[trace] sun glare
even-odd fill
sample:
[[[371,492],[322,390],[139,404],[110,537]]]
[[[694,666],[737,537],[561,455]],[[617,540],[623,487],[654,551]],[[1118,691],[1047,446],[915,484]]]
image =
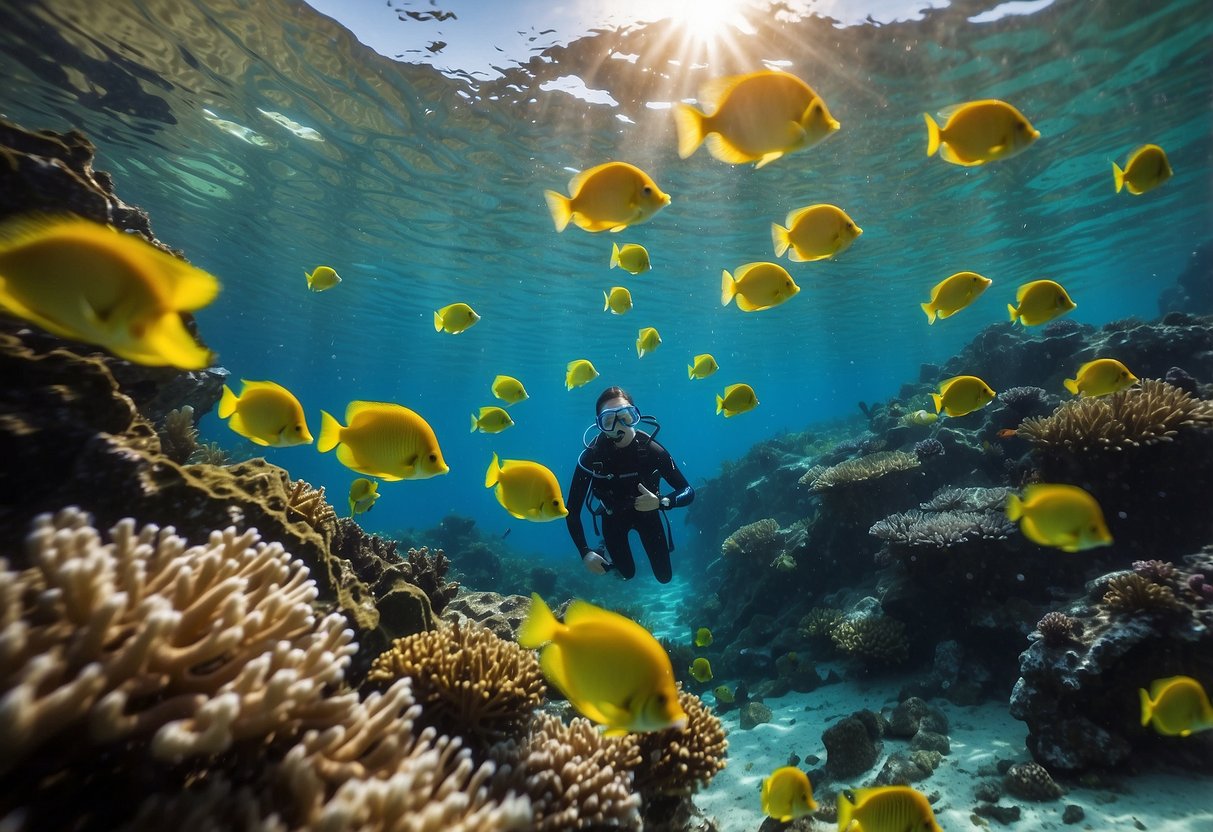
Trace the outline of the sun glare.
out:
[[[628,3],[616,6],[616,15],[630,17],[634,21],[652,22],[667,19],[671,20],[681,28],[690,39],[702,42],[711,42],[728,35],[730,29],[745,31],[750,29],[741,12],[747,0],[632,0]]]

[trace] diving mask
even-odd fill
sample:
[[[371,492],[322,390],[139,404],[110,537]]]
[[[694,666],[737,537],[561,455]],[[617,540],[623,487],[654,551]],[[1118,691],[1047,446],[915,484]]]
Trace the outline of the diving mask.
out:
[[[630,405],[621,407],[605,409],[598,413],[596,424],[600,431],[607,433],[614,431],[619,426],[633,427],[640,421],[640,413],[637,407]]]

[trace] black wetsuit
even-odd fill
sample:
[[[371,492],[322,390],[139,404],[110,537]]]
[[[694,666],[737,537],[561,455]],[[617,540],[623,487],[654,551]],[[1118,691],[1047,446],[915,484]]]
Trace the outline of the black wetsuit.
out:
[[[566,505],[569,511],[566,520],[570,534],[582,557],[590,551],[581,520],[581,510],[590,489],[602,505],[602,534],[608,558],[624,578],[633,578],[636,569],[628,538],[630,529],[637,529],[657,581],[667,583],[672,577],[670,546],[662,516],[663,509],[639,512],[634,506],[641,482],[651,492],[660,496],[660,481],[663,477],[677,492],[667,495],[670,508],[687,506],[694,499],[694,491],[665,448],[642,432],[638,432],[632,442],[619,449],[609,437],[600,434],[583,453],[574,472]]]

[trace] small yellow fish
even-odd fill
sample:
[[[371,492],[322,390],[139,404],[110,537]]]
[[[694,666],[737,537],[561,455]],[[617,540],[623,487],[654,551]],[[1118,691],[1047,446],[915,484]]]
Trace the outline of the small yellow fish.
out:
[[[920,409],[904,415],[902,418],[903,423],[910,426],[927,426],[937,421],[938,415],[929,411]]]
[[[590,361],[586,359],[578,359],[568,363],[566,370],[566,389],[570,390],[584,385],[596,378],[599,374]]]
[[[992,284],[991,280],[974,272],[964,271],[953,274],[933,287],[929,302],[921,304],[921,308],[927,316],[929,324],[934,324],[936,318],[945,319],[970,305],[974,301]]]
[[[694,642],[695,646],[702,648],[712,645],[713,637],[709,628],[705,627],[699,627],[695,633]]]
[[[545,197],[557,231],[562,232],[571,221],[588,232],[612,231],[619,232],[631,225],[645,222],[671,202],[670,197],[662,191],[648,174],[635,166],[622,162],[609,162],[586,170],[573,177],[569,184],[570,198],[551,190],[545,191]]]
[[[452,334],[462,333],[477,323],[481,318],[468,304],[459,302],[451,304],[434,312],[434,329],[439,332],[445,331]]]
[[[379,497],[378,490],[378,483],[365,478],[357,478],[352,482],[349,493],[350,516],[354,517],[371,509]]]
[[[644,246],[637,244],[626,244],[621,247],[613,242],[610,263],[610,268],[619,267],[633,275],[638,275],[650,270],[651,266],[649,254]]]
[[[322,454],[337,448],[337,458],[345,466],[359,473],[389,481],[418,480],[445,474],[449,471],[432,428],[419,414],[398,404],[363,401],[353,401],[347,406],[346,417],[349,426],[343,426],[329,413],[321,410],[322,424],[316,447]]]
[[[662,342],[657,329],[653,327],[646,327],[639,330],[636,345],[638,357],[642,357],[647,354],[653,352]]]
[[[817,204],[791,211],[785,219],[786,227],[773,222],[771,230],[775,256],[780,257],[791,248],[790,260],[796,262],[816,261],[831,258],[845,251],[864,232],[842,209],[830,204]]]
[[[318,266],[310,273],[305,272],[308,289],[313,292],[322,292],[332,288],[343,281],[335,270],[327,266]]]
[[[974,376],[956,376],[941,383],[939,393],[931,394],[937,415],[941,410],[951,417],[961,417],[982,408],[995,398],[996,394],[984,381]]]
[[[1110,394],[1126,388],[1140,380],[1124,365],[1116,359],[1104,358],[1085,363],[1079,368],[1076,378],[1064,379],[1064,386],[1073,394],[1088,397],[1096,397]]]
[[[1008,310],[1012,324],[1017,321],[1026,326],[1033,326],[1045,323],[1076,308],[1077,304],[1073,302],[1063,287],[1052,280],[1038,280],[1019,286],[1016,297],[1017,307],[1008,303]]]
[[[721,685],[713,689],[713,693],[718,703],[725,704],[732,704],[735,700],[735,693],[727,686]]]
[[[1025,487],[1023,499],[1013,494],[1007,499],[1006,512],[1009,521],[1020,522],[1021,533],[1039,545],[1059,548],[1067,552],[1076,552],[1113,544],[1113,540],[1098,502],[1085,490],[1074,485],[1035,483]]]
[[[928,800],[923,794],[908,786],[886,786],[853,790],[845,789],[837,795],[838,830],[861,829],[865,832],[942,832]]]
[[[794,766],[778,768],[763,780],[761,790],[761,810],[768,816],[785,823],[807,815],[818,807],[813,798],[811,785],[806,774]]]
[[[743,265],[736,270],[736,279],[726,269],[722,273],[722,284],[721,305],[726,306],[735,298],[739,309],[746,312],[765,310],[781,304],[801,291],[788,272],[780,265],[768,262],[756,262]]]
[[[479,431],[490,434],[500,433],[515,424],[509,415],[504,409],[494,406],[481,407],[478,414],[471,414],[471,432]]]
[[[1123,170],[1113,161],[1113,168],[1115,189],[1118,194],[1124,187],[1133,195],[1141,195],[1159,186],[1172,177],[1173,172],[1164,150],[1157,145],[1147,144],[1132,153]]]
[[[227,425],[235,432],[260,446],[287,447],[312,443],[313,439],[307,427],[304,411],[298,399],[285,388],[273,382],[242,380],[242,390],[239,398],[225,384],[218,407],[218,417],[229,420]]]
[[[700,102],[712,106],[712,114],[708,115],[686,104],[676,105],[674,109],[680,158],[691,157],[706,137],[711,156],[730,165],[756,162],[759,169],[791,152],[812,147],[819,143],[840,127],[819,95],[803,81],[791,74],[777,71],[761,71],[743,75],[718,78],[703,86],[699,96]]]
[[[1194,733],[1213,729],[1213,708],[1207,693],[1199,681],[1186,675],[1154,680],[1149,691],[1139,689],[1141,708],[1141,725],[1145,726],[1152,722],[1156,731],[1162,735],[1187,737]]]
[[[609,293],[604,292],[604,311],[609,311],[617,315],[621,315],[626,313],[632,309],[632,298],[628,288],[617,286],[611,288]]]
[[[736,384],[725,387],[723,395],[716,395],[716,414],[723,413],[726,419],[751,410],[759,404],[754,391],[748,384]]]
[[[545,522],[565,517],[568,513],[559,483],[551,470],[539,463],[526,460],[499,460],[495,452],[486,473],[485,488],[496,487],[495,494],[499,503],[514,517],[535,522]]]
[[[215,277],[150,245],[140,237],[79,218],[13,219],[0,224],[0,309],[64,338],[97,345],[126,360],[149,366],[172,366],[188,370],[204,369],[212,360],[212,353],[197,343],[186,328],[180,313],[198,310],[212,302],[221,288]]]
[[[702,657],[695,658],[688,670],[689,674],[700,683],[708,683],[713,677],[711,666],[709,660]]]
[[[528,394],[523,385],[518,379],[505,375],[498,375],[492,384],[491,391],[495,397],[506,402],[507,406],[512,405],[529,398]]]
[[[688,365],[688,379],[704,379],[716,372],[719,368],[714,358],[711,354],[701,354],[694,356],[692,365]]]
[[[1014,156],[1031,145],[1040,135],[1023,114],[1010,104],[999,100],[989,99],[966,103],[949,108],[940,114],[947,120],[942,130],[930,114],[924,114],[928,133],[927,155],[932,157],[938,149],[944,161],[963,166],[974,166]]]
[[[576,599],[568,607],[563,625],[538,595],[533,593],[531,610],[518,631],[517,643],[525,649],[543,646],[539,662],[546,679],[559,689],[581,714],[607,727],[606,736],[685,728],[688,717],[681,706],[669,657],[658,641],[644,627],[625,617]]]

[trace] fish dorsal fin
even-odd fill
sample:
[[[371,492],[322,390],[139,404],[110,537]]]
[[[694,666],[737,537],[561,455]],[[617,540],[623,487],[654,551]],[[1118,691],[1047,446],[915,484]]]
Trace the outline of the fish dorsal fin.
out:
[[[937,110],[937,114],[944,123],[946,129],[946,122],[950,120],[955,114],[972,102],[963,102],[961,103],[953,104]]]
[[[166,267],[163,271],[166,281],[166,293],[174,309],[188,311],[197,310],[210,304],[220,292],[220,284],[213,276],[170,255],[156,250]]]
[[[346,416],[347,425],[353,422],[354,418],[361,413],[378,411],[384,408],[389,408],[394,409],[400,406],[388,403],[369,401],[351,401],[347,407]]]
[[[1085,373],[1091,368],[1105,359],[1096,359],[1082,364],[1076,374],[1077,377],[1081,377]]]
[[[289,391],[277,383],[270,381],[257,381],[241,379],[242,385],[244,385],[244,389],[242,393],[255,389],[270,390],[289,395]]]
[[[583,623],[592,618],[597,618],[608,612],[593,604],[583,600],[578,599],[571,602],[568,607],[565,614],[565,625],[572,626],[579,623]]]
[[[947,391],[953,384],[962,379],[968,378],[968,376],[956,376],[943,381],[940,386],[940,393],[942,394],[947,392]]]
[[[798,222],[799,222],[806,216],[811,213],[821,210],[821,204],[816,204],[803,207],[788,213],[785,224],[789,230],[793,230]]]
[[[705,82],[700,87],[698,101],[704,108],[713,108],[713,115],[718,110],[721,104],[734,89],[742,82],[754,76],[751,75],[734,75],[716,78]]]
[[[1151,699],[1157,700],[1166,689],[1170,687],[1175,683],[1183,679],[1183,677],[1174,676],[1155,680],[1151,683],[1150,694]]]
[[[617,165],[622,163],[615,163],[607,162],[584,170],[574,175],[569,182],[569,192],[570,198],[575,199],[588,180],[609,165]]]

